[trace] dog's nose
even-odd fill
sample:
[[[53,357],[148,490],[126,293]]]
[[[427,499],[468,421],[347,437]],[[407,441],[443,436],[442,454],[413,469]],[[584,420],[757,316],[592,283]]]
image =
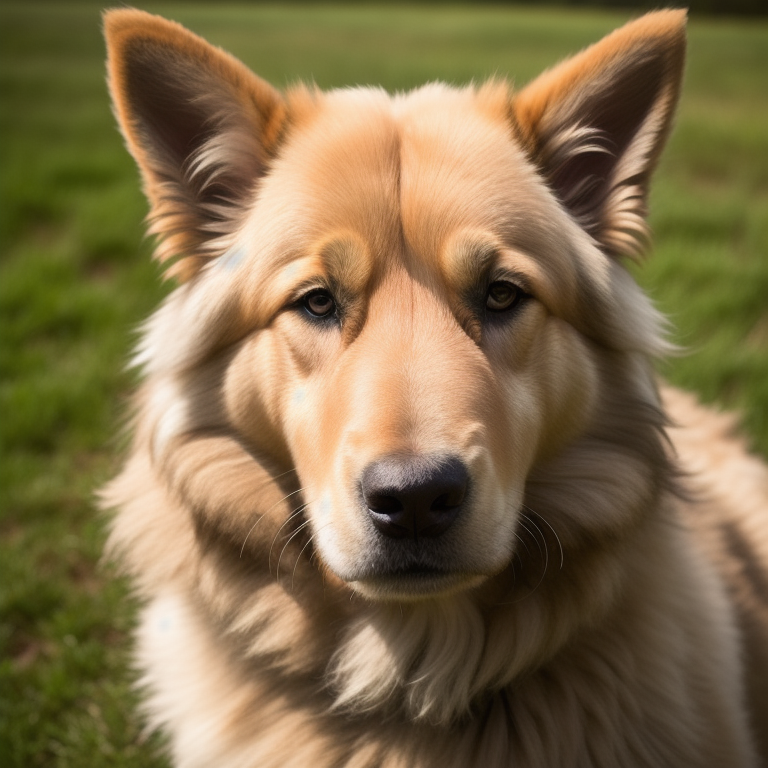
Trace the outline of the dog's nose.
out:
[[[393,538],[435,538],[444,533],[457,517],[467,491],[469,474],[463,462],[456,457],[390,456],[378,460],[367,466],[362,475],[361,482],[362,494],[372,522],[381,533]]]

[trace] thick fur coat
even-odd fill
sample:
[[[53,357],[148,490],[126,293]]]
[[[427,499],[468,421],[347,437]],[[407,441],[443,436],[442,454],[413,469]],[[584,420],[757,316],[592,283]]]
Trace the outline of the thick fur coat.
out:
[[[685,13],[669,10],[643,16],[516,92],[503,80],[459,89],[435,83],[395,97],[373,87],[323,92],[302,85],[281,94],[229,56],[174,23],[131,9],[106,14],[110,86],[118,122],[142,174],[158,251],[179,285],[147,323],[136,356],[145,378],[136,402],[133,448],[122,473],[104,491],[105,506],[116,509],[110,544],[146,601],[137,640],[150,724],[167,730],[175,765],[226,768],[472,768],[554,766],[747,767],[766,759],[768,639],[768,473],[733,436],[731,422],[676,391],[659,392],[651,361],[667,351],[662,320],[621,263],[643,252],[648,181],[669,132],[684,67]]]

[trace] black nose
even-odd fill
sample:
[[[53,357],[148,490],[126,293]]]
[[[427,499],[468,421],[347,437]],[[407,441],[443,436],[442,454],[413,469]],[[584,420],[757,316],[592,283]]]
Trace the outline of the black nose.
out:
[[[373,523],[380,532],[392,538],[434,538],[444,533],[457,517],[467,491],[469,475],[464,463],[456,457],[404,456],[389,456],[372,463],[363,472],[361,482],[363,497]]]

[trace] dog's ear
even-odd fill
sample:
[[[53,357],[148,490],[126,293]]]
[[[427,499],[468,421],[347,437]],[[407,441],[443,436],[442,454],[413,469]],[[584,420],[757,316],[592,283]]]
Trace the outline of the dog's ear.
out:
[[[161,236],[156,255],[159,260],[178,259],[168,271],[183,280],[192,277],[209,258],[221,252],[243,206],[243,201],[252,195],[276,148],[285,118],[285,105],[279,93],[235,59],[175,23],[132,8],[108,11],[104,17],[108,54],[108,77],[115,113],[130,150],[140,168],[151,207],[151,233]]]
[[[646,208],[649,179],[668,135],[681,84],[684,61],[686,11],[672,10],[651,13],[626,25],[579,54],[544,73],[514,97],[513,115],[524,145],[561,201],[588,232],[612,255],[640,256],[647,241]]]

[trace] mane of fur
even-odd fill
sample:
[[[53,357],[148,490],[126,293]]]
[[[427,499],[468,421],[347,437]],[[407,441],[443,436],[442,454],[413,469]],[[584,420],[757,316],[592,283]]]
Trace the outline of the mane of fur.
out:
[[[177,765],[278,768],[449,768],[574,765],[604,766],[725,765],[735,755],[745,767],[752,760],[751,747],[721,735],[744,734],[734,624],[721,580],[693,545],[681,519],[676,464],[650,360],[666,351],[663,320],[613,255],[636,255],[642,247],[647,179],[667,132],[682,64],[682,13],[656,14],[643,40],[677,40],[661,63],[663,85],[622,148],[609,144],[600,125],[582,120],[569,96],[594,75],[589,51],[509,101],[504,86],[458,91],[432,85],[421,97],[481,107],[495,141],[520,140],[514,155],[538,202],[520,210],[530,228],[552,229],[548,216],[560,215],[550,239],[553,265],[569,263],[562,309],[546,328],[567,326],[592,388],[582,421],[553,441],[533,457],[509,560],[480,584],[455,594],[409,602],[367,600],[334,573],[316,548],[304,490],[278,415],[246,396],[239,419],[262,419],[239,431],[226,393],[232,370],[252,383],[256,366],[268,364],[239,341],[261,339],[271,283],[237,273],[238,237],[247,235],[246,210],[270,181],[264,163],[286,127],[284,104],[271,89],[184,30],[134,11],[113,16],[145,27],[152,46],[171,35],[182,74],[201,57],[207,76],[189,86],[201,99],[214,75],[227,86],[207,107],[212,119],[198,128],[194,150],[179,167],[145,136],[123,93],[126,88],[118,54],[112,57],[111,84],[126,137],[144,172],[161,259],[174,258],[184,280],[146,325],[135,359],[146,375],[136,403],[134,443],[124,470],[103,492],[103,505],[117,509],[108,546],[130,575],[145,602],[138,647],[151,725],[170,728]],[[368,101],[389,131],[395,119],[380,91],[332,95],[347,117]],[[627,58],[642,71],[647,59],[627,55],[629,32],[618,32],[597,51],[611,66]],[[573,182],[571,168],[584,161],[610,164],[605,175]],[[296,91],[291,129],[310,119],[312,95]],[[363,132],[378,163],[395,163],[397,140],[377,143]],[[285,242],[266,222],[260,256]],[[699,637],[702,618],[711,614],[723,620]],[[704,720],[724,724],[722,731],[708,733]],[[469,347],[458,324],[445,324]],[[565,83],[550,99],[552,77]],[[188,89],[184,76],[173,87]]]
[[[643,392],[618,372],[628,367],[619,354],[605,353],[603,405],[590,429],[561,455],[538,468],[529,479],[517,553],[511,566],[489,584],[470,593],[416,604],[377,605],[343,597],[346,590],[334,585],[316,592],[312,544],[301,531],[274,523],[263,514],[277,507],[286,510],[274,518],[288,520],[302,504],[292,472],[282,486],[216,421],[215,390],[206,386],[204,371],[170,381],[166,375],[147,382],[143,425],[158,424],[143,434],[155,463],[150,471],[158,487],[145,497],[133,499],[132,469],[147,465],[142,449],[108,494],[108,504],[124,508],[114,528],[111,546],[124,552],[129,569],[149,586],[158,582],[161,568],[174,574],[161,579],[202,596],[225,633],[243,643],[241,652],[272,668],[324,676],[334,711],[404,713],[410,719],[438,724],[457,723],[522,675],[553,656],[580,629],[610,609],[625,584],[624,550],[616,544],[645,523],[645,515],[673,485],[673,475],[663,435],[664,421],[652,387]],[[141,529],[171,524],[178,544],[177,565],[153,552],[159,534]],[[332,635],[317,632],[318,623],[329,624],[323,613],[336,616]],[[242,515],[258,497],[260,514]],[[177,484],[181,476],[191,478],[195,488]],[[195,536],[195,529],[204,534],[205,548]],[[152,494],[165,509],[153,509]],[[318,648],[306,650],[313,636]],[[242,554],[228,564],[237,548]]]

